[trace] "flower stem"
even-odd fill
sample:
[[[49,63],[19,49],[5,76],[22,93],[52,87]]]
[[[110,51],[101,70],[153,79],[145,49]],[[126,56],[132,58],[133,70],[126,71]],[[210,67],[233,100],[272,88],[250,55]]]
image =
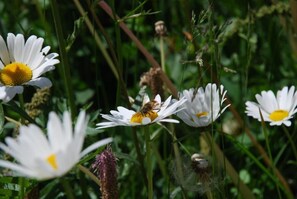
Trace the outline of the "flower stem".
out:
[[[59,70],[60,74],[63,78],[67,96],[68,102],[69,107],[70,105],[71,115],[73,120],[76,114],[76,106],[75,106],[73,90],[71,84],[72,80],[70,74],[70,69],[67,57],[65,40],[63,34],[61,22],[61,17],[60,17],[58,8],[56,0],[52,0],[51,3],[51,8],[54,21],[54,23],[58,39],[60,50],[61,65],[62,64],[61,70]]]
[[[267,149],[270,160],[272,164],[271,166],[272,166],[273,173],[276,177],[275,167],[276,168],[275,164],[273,160],[270,147],[268,138],[268,134],[266,130],[264,122],[263,121],[265,121],[261,118],[262,119],[262,128],[264,135]],[[279,198],[282,198],[280,192],[279,183],[276,183],[277,190]]]
[[[19,193],[19,198],[24,198],[25,194],[25,179],[22,177],[20,177],[19,180],[19,184],[20,188]]]
[[[162,36],[160,36],[160,51],[161,63],[161,67],[165,74],[166,74],[165,62],[164,47],[164,40]]]
[[[18,94],[19,101],[20,105],[20,108],[25,111],[24,104],[24,98],[22,93],[20,94]],[[21,123],[24,124],[24,122],[25,122],[23,117],[21,117]]]
[[[83,166],[79,164],[79,165],[76,166],[81,170],[79,171],[81,171],[91,178],[100,188],[100,181],[90,170]]]
[[[75,197],[73,193],[74,193],[72,188],[70,184],[69,185],[69,181],[65,180],[66,179],[62,177],[61,179],[60,177],[60,181],[65,191],[66,195],[68,199],[75,199]]]
[[[282,125],[283,128],[287,137],[288,137],[290,143],[292,147],[293,152],[296,160],[297,160],[297,150],[294,142],[290,134],[287,129],[288,128],[286,128]]]
[[[146,172],[144,164],[144,158],[142,153],[141,152],[139,144],[139,140],[137,136],[137,134],[135,128],[132,128],[132,132],[133,140],[136,150],[137,156],[138,162],[139,160],[140,166],[141,174],[144,176],[142,177],[146,186],[147,186],[147,179]]]
[[[153,174],[152,165],[152,161],[151,157],[152,157],[150,141],[150,136],[149,127],[144,127],[145,138],[146,148],[146,153],[147,169],[148,187],[148,199],[153,199]]]

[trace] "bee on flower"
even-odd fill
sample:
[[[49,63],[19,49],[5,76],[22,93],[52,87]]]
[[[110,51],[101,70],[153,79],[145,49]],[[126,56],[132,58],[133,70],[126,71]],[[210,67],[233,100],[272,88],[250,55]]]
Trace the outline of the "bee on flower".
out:
[[[183,98],[174,102],[171,100],[171,96],[167,98],[165,102],[162,102],[160,95],[156,95],[155,100],[150,100],[146,94],[143,99],[142,106],[139,111],[130,110],[126,108],[121,106],[117,107],[117,111],[113,110],[110,111],[111,114],[101,114],[104,119],[109,121],[99,123],[95,126],[99,129],[117,126],[133,126],[146,125],[158,122],[167,122],[178,123],[179,121],[174,119],[166,118],[172,115],[181,110],[180,108],[183,103],[187,100]]]

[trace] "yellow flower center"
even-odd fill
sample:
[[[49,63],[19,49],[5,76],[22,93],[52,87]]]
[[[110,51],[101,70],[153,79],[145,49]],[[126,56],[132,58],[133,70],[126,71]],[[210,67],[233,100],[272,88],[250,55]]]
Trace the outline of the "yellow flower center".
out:
[[[197,113],[196,116],[199,118],[205,116],[209,115],[208,114],[208,112],[199,112],[201,113]]]
[[[32,70],[26,65],[22,63],[17,62],[13,62],[13,63],[7,65],[1,70],[0,71],[0,80],[2,84],[9,86],[14,86],[21,85],[26,82],[30,81],[32,77]]]
[[[130,120],[131,123],[142,123],[143,118],[145,118],[146,117],[151,119],[152,122],[156,117],[157,119],[158,115],[156,112],[152,111],[149,111],[144,113],[140,112],[135,112],[137,113],[133,114]]]
[[[272,121],[280,121],[287,117],[288,117],[289,113],[288,111],[284,110],[276,110],[270,114],[269,117]]]
[[[47,161],[54,170],[57,170],[58,168],[56,160],[56,155],[54,154],[50,154],[52,155],[48,156],[47,160],[46,158]]]

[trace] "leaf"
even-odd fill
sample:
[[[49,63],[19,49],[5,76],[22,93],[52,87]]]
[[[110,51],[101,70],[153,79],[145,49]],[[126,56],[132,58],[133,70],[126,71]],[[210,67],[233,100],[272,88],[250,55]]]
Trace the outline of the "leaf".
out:
[[[37,124],[35,120],[30,117],[26,112],[27,111],[25,111],[18,106],[14,101],[10,101],[9,103],[3,105],[6,105],[7,107],[8,108],[19,114],[21,117],[29,121],[29,122],[37,125],[39,126],[41,126]]]
[[[5,120],[3,108],[2,103],[0,103],[0,135],[3,131],[4,127],[4,120]]]
[[[74,29],[71,35],[68,36],[67,40],[66,51],[69,51],[74,42],[79,34],[79,33],[83,26],[84,28],[84,22],[87,15],[87,13],[85,13],[84,16],[83,16],[78,19],[74,21]]]

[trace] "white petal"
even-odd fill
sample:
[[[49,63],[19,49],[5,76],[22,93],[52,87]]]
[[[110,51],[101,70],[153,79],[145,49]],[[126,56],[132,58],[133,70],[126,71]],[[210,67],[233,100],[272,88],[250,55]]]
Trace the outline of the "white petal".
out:
[[[151,123],[151,119],[147,117],[144,117],[141,122],[141,124],[146,125],[150,123]]]
[[[32,79],[36,78],[47,72],[55,69],[55,66],[54,65],[60,62],[58,61],[60,60],[54,59],[52,60],[50,60],[44,63],[37,68],[33,70],[33,74]]]
[[[23,59],[25,64],[29,65],[28,63],[31,57],[30,58],[31,54],[30,53],[33,45],[37,38],[35,35],[33,35],[29,37],[26,42],[24,48],[24,59]]]
[[[29,58],[27,62],[27,65],[33,70],[38,66],[40,62],[43,58],[44,56],[41,51],[42,45],[44,40],[42,39],[44,38],[37,38],[33,43],[29,54]]]
[[[35,172],[33,172],[33,171],[22,166],[8,161],[0,160],[0,167],[2,167],[10,169],[15,171],[19,173],[20,176],[23,176],[34,177]]]
[[[157,122],[164,122],[175,123],[179,123],[179,121],[175,119],[162,119]]]
[[[7,47],[7,46],[4,40],[0,34],[0,58],[2,61],[4,65],[6,65],[10,63],[9,53]]]
[[[88,120],[88,116],[87,118],[86,113],[85,111],[81,111],[79,114],[75,127],[75,134],[85,134],[85,130],[87,126]]]
[[[113,139],[111,138],[108,138],[101,140],[91,145],[85,149],[81,152],[80,157],[82,157],[94,150],[99,148],[100,147],[105,145],[113,141]]]
[[[63,134],[63,128],[60,120],[57,114],[53,112],[50,112],[49,117],[49,119],[47,125],[48,137],[50,145],[54,150],[58,150],[65,147],[64,144],[66,144],[62,134]]]
[[[24,36],[21,34],[17,34],[15,39],[14,50],[14,57],[16,62],[22,62],[23,64],[23,56],[24,40]]]
[[[15,45],[14,47],[15,41],[15,35],[11,33],[8,33],[7,40],[7,45],[10,58],[10,61],[13,62],[15,61],[14,53],[14,49]]]
[[[70,113],[67,111],[65,111],[63,115],[63,119],[64,133],[63,131],[64,135],[64,138],[66,143],[70,143],[73,137],[73,133],[72,124]]]
[[[50,87],[52,86],[52,82],[47,78],[43,77],[41,77],[31,80],[25,84],[28,85],[35,86],[41,88]]]
[[[12,99],[13,99],[16,94],[19,94],[23,92],[23,86],[18,86],[10,87],[4,86],[0,86],[0,99],[4,101],[2,102],[8,102]]]

